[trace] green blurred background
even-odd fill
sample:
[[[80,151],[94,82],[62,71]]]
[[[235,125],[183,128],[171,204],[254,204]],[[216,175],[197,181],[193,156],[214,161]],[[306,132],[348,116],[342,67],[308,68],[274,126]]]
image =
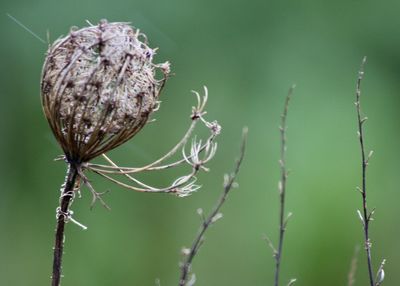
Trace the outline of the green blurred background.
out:
[[[113,211],[108,211],[99,206],[90,211],[90,194],[85,188],[82,199],[74,201],[75,218],[90,228],[86,232],[71,224],[67,225],[63,285],[154,285],[157,277],[163,285],[177,285],[181,246],[190,246],[200,222],[195,210],[200,207],[210,211],[221,191],[223,174],[231,170],[239,147],[242,126],[249,126],[248,151],[238,181],[241,187],[233,191],[223,208],[224,218],[209,230],[206,241],[193,266],[199,285],[272,285],[274,265],[270,250],[262,237],[266,233],[276,242],[278,217],[279,141],[278,125],[285,95],[290,85],[297,84],[288,119],[288,166],[291,172],[288,184],[287,210],[294,213],[288,227],[283,256],[282,283],[295,276],[298,285],[346,285],[348,270],[355,245],[362,245],[362,228],[355,211],[361,206],[361,196],[354,190],[360,183],[360,158],[356,132],[354,93],[357,71],[363,55],[368,56],[363,91],[363,108],[369,119],[366,128],[367,147],[375,151],[368,173],[369,206],[378,208],[371,228],[373,263],[376,271],[382,258],[387,258],[385,285],[400,285],[400,278],[399,175],[400,39],[400,1],[350,0],[328,1],[160,1],[117,0],[111,1],[20,1],[2,0],[0,6],[1,42],[0,113],[0,285],[49,285],[58,190],[64,178],[65,164],[52,160],[61,153],[42,114],[39,92],[40,74],[46,46],[22,29],[5,15],[10,13],[44,38],[48,29],[52,40],[68,32],[71,26],[84,26],[86,18],[94,23],[103,18],[113,21],[129,21],[147,34],[153,47],[160,46],[158,61],[170,60],[175,76],[170,79],[163,94],[161,110],[154,115],[158,122],[149,125],[131,141],[110,154],[120,164],[139,166],[156,158],[171,147],[182,135],[189,123],[188,114],[195,101],[189,90],[200,90],[206,84],[210,92],[207,119],[217,119],[223,128],[216,157],[210,165],[211,172],[199,176],[204,189],[190,197],[182,199],[167,195],[140,194],[126,191],[91,174],[91,178],[98,190],[113,190],[105,198]],[[177,173],[168,172],[147,176],[146,181],[157,185],[168,184]],[[365,254],[360,252],[356,285],[367,285]]]

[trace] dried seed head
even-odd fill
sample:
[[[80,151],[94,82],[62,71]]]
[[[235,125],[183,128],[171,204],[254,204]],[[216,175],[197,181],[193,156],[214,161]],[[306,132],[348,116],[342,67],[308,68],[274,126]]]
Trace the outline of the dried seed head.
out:
[[[91,26],[80,29],[73,28],[68,36],[58,40],[49,47],[42,72],[41,91],[44,112],[55,136],[69,161],[79,163],[88,161],[118,146],[133,137],[146,123],[152,111],[157,108],[159,94],[164,85],[169,73],[169,62],[157,65],[152,62],[155,50],[148,47],[146,36],[127,24],[123,23],[108,23],[104,19],[96,26]],[[156,70],[162,71],[163,79],[156,79]]]

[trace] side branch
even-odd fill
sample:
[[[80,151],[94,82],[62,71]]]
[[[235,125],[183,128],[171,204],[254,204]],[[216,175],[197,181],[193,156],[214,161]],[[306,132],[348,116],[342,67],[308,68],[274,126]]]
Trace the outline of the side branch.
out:
[[[244,157],[248,130],[244,127],[243,132],[242,141],[239,158],[237,159],[236,164],[234,170],[230,175],[226,174],[224,178],[224,185],[223,192],[218,201],[217,204],[210,214],[206,218],[204,215],[202,209],[199,209],[198,212],[202,219],[202,224],[199,230],[198,234],[194,240],[190,249],[183,249],[183,253],[185,256],[185,258],[181,265],[181,272],[178,286],[185,286],[194,285],[189,280],[189,275],[191,270],[191,266],[194,258],[198,252],[203,242],[205,233],[210,226],[215,222],[222,217],[222,214],[219,212],[227,197],[232,188],[235,187],[235,181],[239,171],[242,162]]]

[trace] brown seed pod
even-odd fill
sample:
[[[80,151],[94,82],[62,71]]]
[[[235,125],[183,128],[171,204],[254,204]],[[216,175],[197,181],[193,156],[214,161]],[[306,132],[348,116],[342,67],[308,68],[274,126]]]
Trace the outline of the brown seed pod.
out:
[[[72,29],[69,35],[56,41],[49,47],[42,72],[41,87],[42,104],[45,115],[56,138],[63,150],[68,161],[79,164],[86,162],[122,144],[134,136],[146,123],[151,113],[157,109],[159,94],[164,85],[169,73],[169,62],[157,65],[152,62],[155,51],[148,47],[146,37],[136,29],[125,23],[110,23],[103,20],[96,26],[91,26],[80,29]],[[163,79],[156,79],[156,70],[162,71]]]

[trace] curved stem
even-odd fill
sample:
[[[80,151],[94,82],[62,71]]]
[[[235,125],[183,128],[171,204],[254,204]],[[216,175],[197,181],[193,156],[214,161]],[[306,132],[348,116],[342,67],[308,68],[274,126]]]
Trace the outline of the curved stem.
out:
[[[76,166],[69,164],[65,181],[61,189],[60,204],[57,210],[57,221],[55,237],[54,252],[53,261],[52,282],[51,286],[59,286],[61,278],[61,271],[62,259],[64,244],[64,231],[66,220],[68,219],[69,209],[70,204],[73,198],[73,194],[75,185],[78,175],[78,171]]]

